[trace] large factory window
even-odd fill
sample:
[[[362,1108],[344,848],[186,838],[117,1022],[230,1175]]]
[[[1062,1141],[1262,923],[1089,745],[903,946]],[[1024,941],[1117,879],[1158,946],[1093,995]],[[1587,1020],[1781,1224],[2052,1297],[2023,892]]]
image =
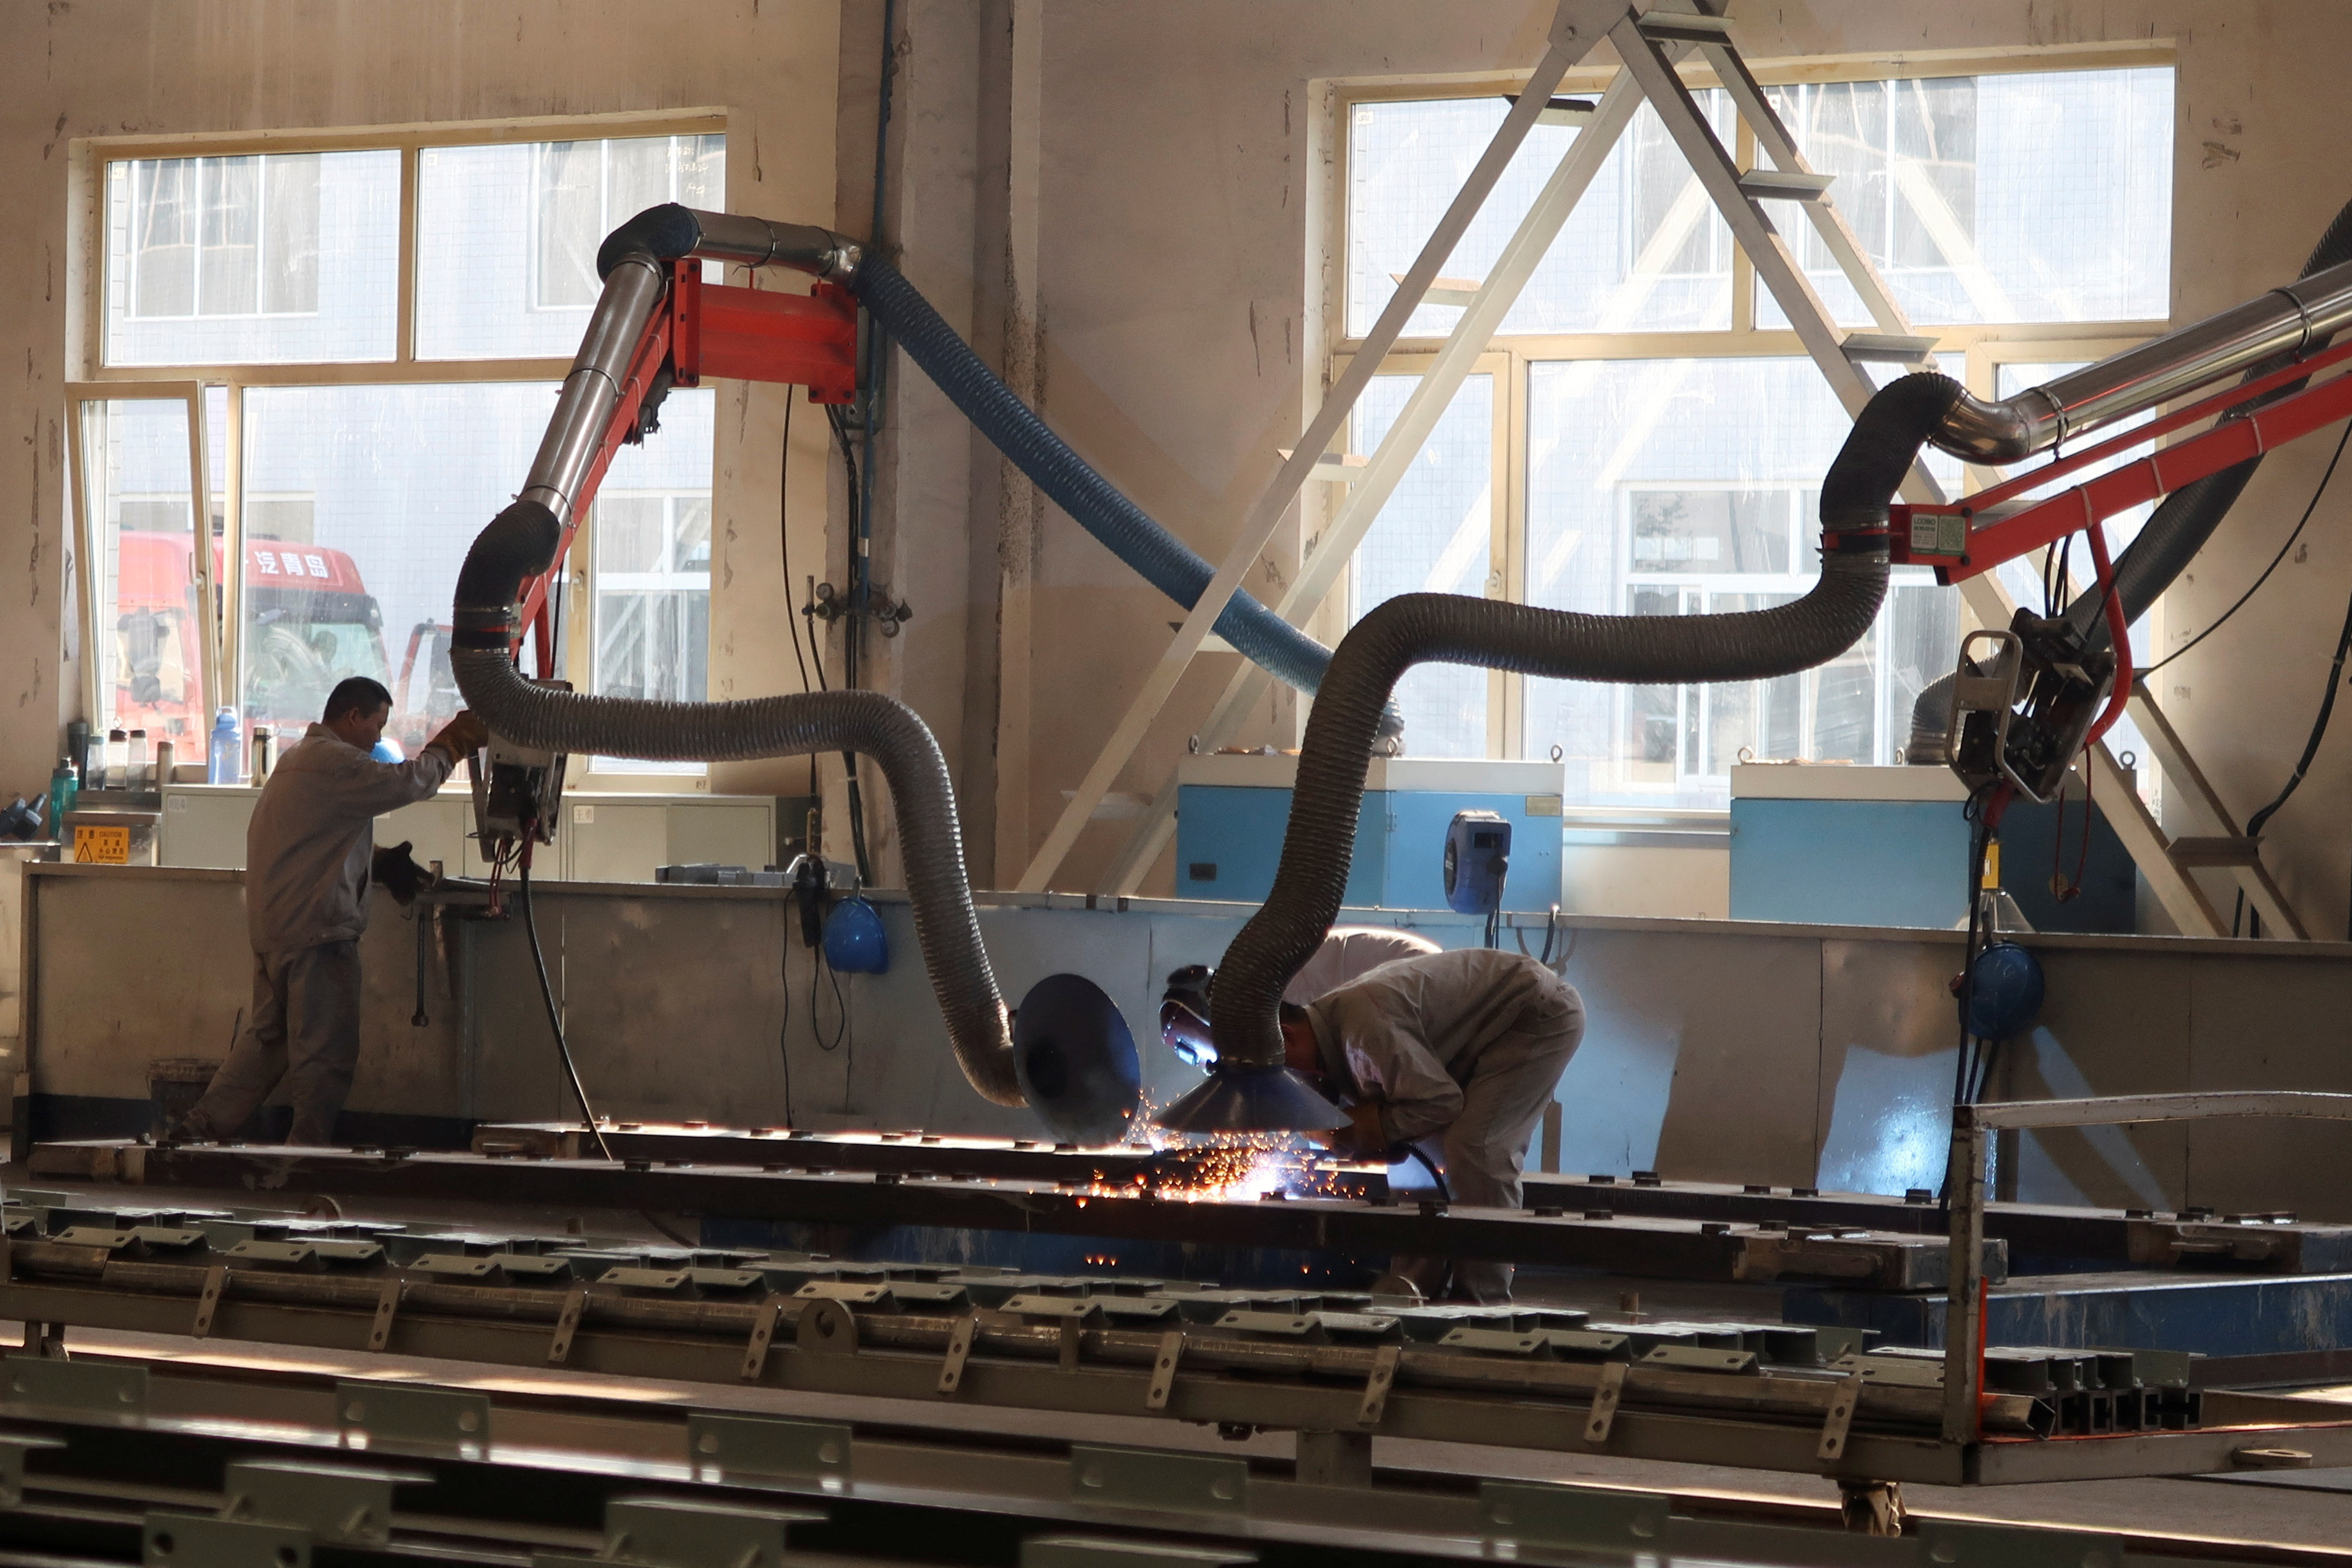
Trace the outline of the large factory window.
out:
[[[106,246],[87,301],[103,359],[71,390],[88,577],[89,705],[98,720],[176,738],[180,762],[201,762],[216,706],[235,706],[244,728],[299,732],[339,679],[360,673],[382,679],[395,696],[392,736],[413,749],[456,708],[446,625],[456,573],[473,537],[521,484],[594,302],[596,247],[612,226],[643,206],[671,200],[723,207],[725,139],[713,117],[578,128],[454,126],[411,132],[202,144],[101,143],[95,204]],[[562,671],[582,688],[677,699],[704,696],[708,663],[712,393],[673,395],[657,439],[614,463],[610,500],[588,521],[560,604]],[[209,520],[208,551],[192,520]]]
[[[1851,423],[1651,109],[1638,110],[1349,565],[1342,626],[1391,594],[1427,587],[1603,614],[1704,614],[1767,606],[1802,593],[1817,574],[1814,489]],[[1938,366],[1983,395],[2003,395],[2161,331],[2168,308],[2173,71],[2153,58],[2147,65],[1891,78],[1855,66],[1851,80],[1823,79],[1819,66],[1769,93],[1915,328],[1938,338]],[[1797,677],[1711,688],[1614,689],[1442,667],[1414,672],[1400,689],[1411,751],[1432,755],[1562,756],[1570,803],[1600,807],[1720,809],[1740,758],[1896,762],[1916,690],[1949,668],[1969,617],[1955,591],[1899,571],[1875,627],[1839,661]],[[1448,87],[1346,101],[1344,355],[1377,315],[1508,109],[1502,97]],[[1448,280],[1481,280],[1576,135],[1571,126],[1538,125],[1441,272]],[[1461,306],[1424,302],[1356,412],[1350,450],[1372,452]],[[1801,216],[1780,221],[1800,264],[1842,324],[1869,326],[1857,296]],[[1699,103],[1744,165],[1757,153],[1722,92],[1706,89]],[[1938,458],[1929,467],[1949,491],[1990,480]],[[2003,580],[2041,599],[2032,568]]]

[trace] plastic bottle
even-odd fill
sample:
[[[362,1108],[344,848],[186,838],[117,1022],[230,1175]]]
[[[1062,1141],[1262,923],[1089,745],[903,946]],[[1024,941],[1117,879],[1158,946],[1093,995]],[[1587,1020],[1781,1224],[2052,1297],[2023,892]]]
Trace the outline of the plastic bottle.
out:
[[[91,787],[111,790],[127,789],[129,757],[127,735],[124,731],[119,728],[110,730],[104,745],[103,770],[100,781]]]
[[[134,792],[152,791],[154,787],[153,767],[146,731],[142,729],[131,729],[128,738],[127,770],[124,782],[120,787]]]
[[[207,782],[212,784],[235,784],[240,777],[240,735],[235,709],[224,706],[218,712],[211,733],[207,756]]]
[[[63,838],[62,824],[66,816],[77,808],[79,788],[72,759],[68,756],[60,758],[50,780],[48,791],[49,807],[48,825],[52,837]]]

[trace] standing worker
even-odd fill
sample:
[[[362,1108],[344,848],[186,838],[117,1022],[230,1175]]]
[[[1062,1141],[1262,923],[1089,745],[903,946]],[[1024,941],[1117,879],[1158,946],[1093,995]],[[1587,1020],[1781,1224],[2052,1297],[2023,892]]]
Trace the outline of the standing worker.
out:
[[[279,759],[260,795],[248,826],[246,889],[250,939],[255,954],[253,1003],[247,1028],[197,1104],[170,1135],[177,1141],[214,1141],[234,1133],[283,1080],[294,1110],[290,1144],[328,1145],[352,1079],[360,1047],[361,972],[358,941],[367,923],[374,816],[432,796],[457,764],[488,741],[482,722],[461,710],[411,762],[389,764],[371,756],[390,718],[391,694],[374,679],[352,676],[333,688],[321,718]],[[386,881],[415,875],[404,845],[387,855]]]
[[[1523,954],[1481,947],[1391,961],[1303,1006],[1286,1002],[1280,1007],[1287,1066],[1349,1106],[1351,1125],[1315,1136],[1346,1157],[1393,1161],[1408,1143],[1436,1142],[1451,1202],[1470,1206],[1520,1207],[1524,1150],[1584,1029],[1584,1009],[1576,990],[1538,960]],[[1509,1301],[1512,1266],[1483,1259],[1451,1263],[1451,1296],[1484,1303]],[[1445,1291],[1449,1263],[1442,1258],[1397,1258],[1391,1267],[1427,1297]]]

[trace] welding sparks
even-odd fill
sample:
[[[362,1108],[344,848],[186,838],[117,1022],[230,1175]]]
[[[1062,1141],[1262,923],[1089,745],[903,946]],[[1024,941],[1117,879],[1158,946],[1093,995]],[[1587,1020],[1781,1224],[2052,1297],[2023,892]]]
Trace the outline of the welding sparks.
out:
[[[1253,1201],[1273,1195],[1316,1195],[1335,1192],[1335,1173],[1293,1134],[1267,1132],[1208,1134],[1195,1138],[1171,1132],[1155,1125],[1158,1107],[1147,1101],[1137,1119],[1154,1151],[1167,1156],[1152,1173],[1138,1173],[1126,1184],[1099,1184],[1085,1190],[1097,1196],[1149,1196],[1166,1200],[1197,1202]]]

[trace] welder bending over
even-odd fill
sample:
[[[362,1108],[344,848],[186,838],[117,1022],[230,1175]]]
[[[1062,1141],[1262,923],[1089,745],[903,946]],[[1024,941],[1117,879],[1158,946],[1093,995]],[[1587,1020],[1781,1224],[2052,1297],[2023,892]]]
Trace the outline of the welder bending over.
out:
[[[1281,1016],[1287,1064],[1349,1107],[1351,1126],[1316,1135],[1345,1156],[1391,1161],[1407,1143],[1436,1146],[1452,1203],[1467,1206],[1519,1207],[1524,1150],[1584,1029],[1584,1009],[1576,990],[1534,957],[1491,949],[1466,949],[1391,961],[1302,1006],[1285,1002]],[[1481,1302],[1508,1301],[1513,1270],[1509,1264],[1475,1260],[1454,1261],[1449,1292],[1445,1259],[1398,1258],[1391,1266],[1429,1297],[1444,1293]]]

